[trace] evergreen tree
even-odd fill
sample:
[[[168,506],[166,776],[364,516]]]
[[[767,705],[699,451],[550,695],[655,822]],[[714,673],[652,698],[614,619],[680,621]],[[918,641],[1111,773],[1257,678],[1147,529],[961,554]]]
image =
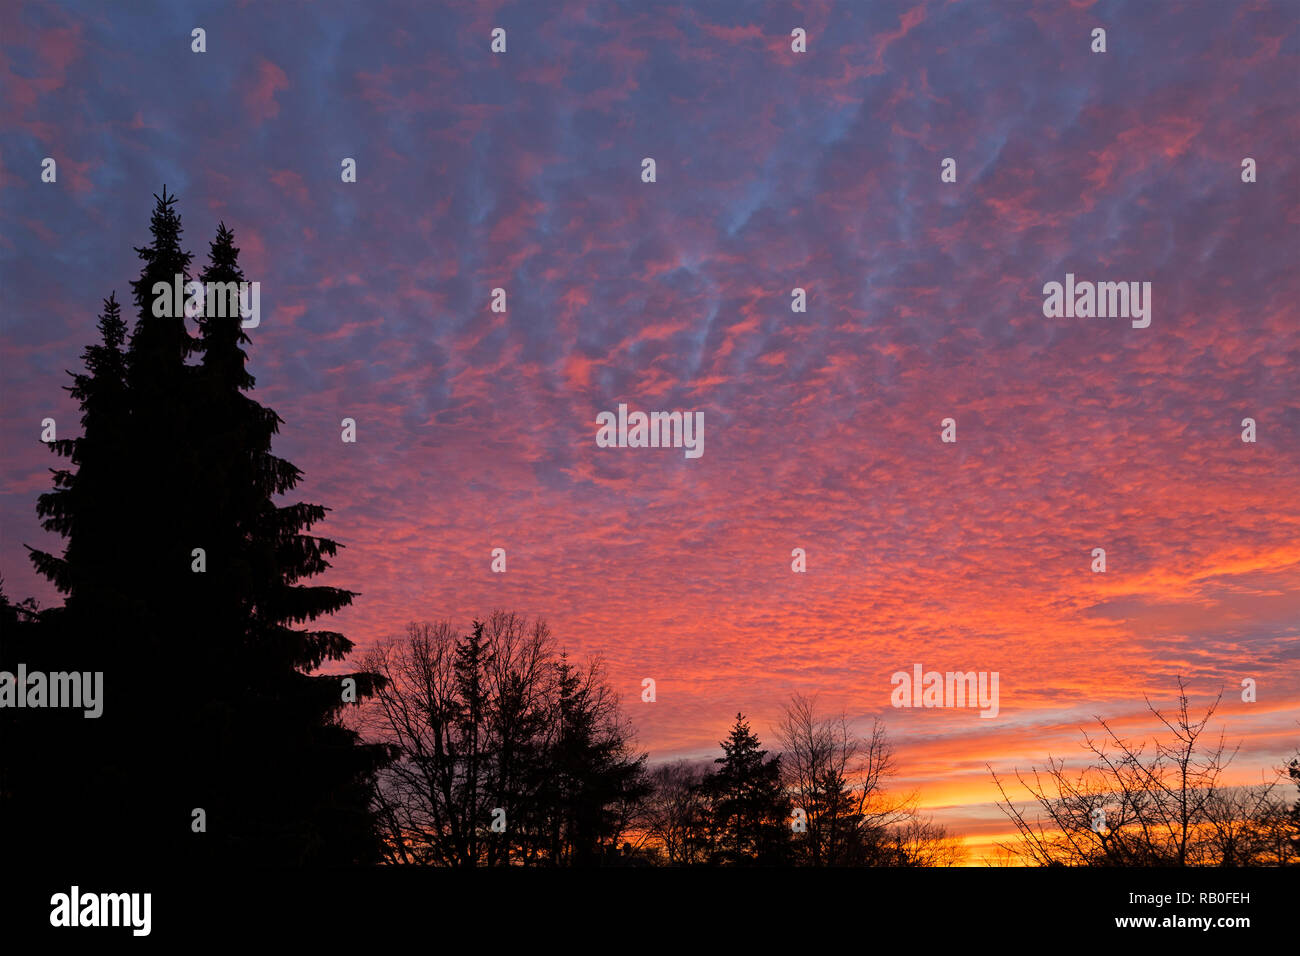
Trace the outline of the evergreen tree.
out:
[[[544,842],[538,839],[539,821],[546,819],[538,796],[548,790],[552,769],[547,754],[546,731],[548,718],[545,702],[538,699],[529,678],[515,671],[506,671],[497,687],[497,693],[491,701],[493,736],[496,746],[493,787],[499,806],[507,810],[508,818],[519,825],[511,830],[511,840],[489,840],[487,862],[488,866],[509,864],[515,858],[534,863],[545,851]]]
[[[470,632],[457,641],[453,660],[458,706],[454,721],[461,750],[464,812],[462,819],[463,859],[472,865],[477,865],[480,856],[479,835],[487,822],[488,812],[496,807],[483,800],[489,777],[490,746],[487,739],[487,721],[490,704],[487,689],[486,673],[492,659],[482,622],[474,621]]]
[[[485,865],[589,865],[608,861],[648,789],[644,772],[645,754],[635,754],[630,733],[598,661],[579,672],[564,656],[554,657],[546,625],[499,611],[464,635],[447,624],[410,626],[406,638],[371,650],[367,666],[385,676],[370,727],[394,749],[397,758],[381,772],[375,798],[387,831],[389,860],[461,867]],[[504,833],[490,830],[497,807],[506,811]]]
[[[81,402],[83,435],[54,447],[76,467],[55,472],[55,489],[39,501],[45,528],[66,538],[62,556],[33,551],[36,567],[69,596],[65,607],[40,614],[39,656],[69,669],[104,671],[104,717],[59,730],[58,717],[31,726],[34,751],[58,752],[60,759],[15,788],[46,848],[62,844],[76,860],[128,854],[134,860],[323,863],[376,860],[380,850],[368,805],[375,768],[387,757],[382,748],[365,746],[340,722],[345,680],[354,680],[357,702],[375,689],[373,674],[311,674],[326,662],[344,659],[353,644],[337,632],[297,627],[351,603],[352,591],[300,583],[328,568],[337,543],[305,533],[327,513],[320,505],[275,502],[299,481],[300,471],[269,451],[281,419],[245,394],[251,387],[238,308],[197,316],[198,338],[190,336],[184,316],[155,309],[156,291],[188,281],[191,256],[180,247],[182,230],[173,195],[156,198],[149,245],[136,250],[144,264],[133,289],[138,319],[128,340],[115,298],[108,299],[100,322],[101,344],[85,350],[86,374],[74,376],[73,394]],[[202,279],[217,282],[243,281],[232,233],[221,224]],[[196,808],[206,813],[206,833],[190,828]]]
[[[827,766],[816,782],[813,793],[818,831],[815,852],[809,855],[812,865],[861,865],[864,860],[862,825],[865,818],[847,777],[837,768]],[[813,819],[814,811],[808,810],[808,817]]]
[[[125,439],[128,415],[124,346],[126,326],[114,294],[104,301],[98,325],[101,341],[83,351],[84,373],[71,373],[75,384],[65,387],[80,405],[83,435],[51,442],[52,450],[76,468],[54,470],[55,490],[40,495],[37,508],[44,529],[68,539],[62,556],[32,549],[30,553],[36,569],[73,600],[98,596],[120,584],[125,569],[117,559],[116,546],[125,531],[120,506],[123,490],[116,461]]]
[[[201,505],[191,497],[198,466],[195,454],[204,439],[196,427],[191,368],[185,363],[195,346],[182,315],[176,315],[172,292],[178,276],[182,287],[189,281],[191,254],[181,248],[182,223],[175,206],[177,198],[164,188],[161,196],[155,195],[150,245],[134,250],[143,263],[139,277],[131,283],[137,316],[125,357],[125,379],[128,391],[129,419],[114,465],[125,493],[120,506],[130,527],[116,543],[120,558],[129,562],[132,579],[124,589],[135,598],[146,619],[123,649],[139,651],[140,665],[161,655],[180,654],[172,663],[186,668],[195,664],[188,646],[175,640],[175,629],[192,615],[199,600],[198,576],[191,571],[192,549],[196,547],[195,512]],[[158,315],[160,299],[169,302],[172,314]]]
[[[255,384],[245,366],[248,338],[242,327],[237,295],[226,295],[200,318],[197,348],[202,358],[195,375],[198,466],[195,487],[200,504],[197,534],[206,550],[204,641],[212,651],[204,666],[217,681],[204,722],[207,739],[219,758],[205,763],[204,790],[222,796],[232,839],[228,852],[278,863],[335,863],[376,860],[380,852],[368,808],[371,779],[385,756],[382,748],[360,745],[357,735],[340,722],[346,679],[355,682],[357,702],[374,691],[373,674],[312,675],[325,662],[345,659],[353,643],[335,631],[294,627],[351,604],[353,591],[299,583],[326,570],[339,544],[305,532],[326,516],[325,507],[303,503],[279,505],[274,499],[291,491],[302,475],[294,465],[271,454],[271,442],[283,420],[246,394]],[[200,281],[234,288],[244,280],[232,231],[221,223]]]
[[[706,785],[712,804],[711,816],[716,844],[713,862],[736,865],[750,864],[771,865],[786,863],[790,839],[789,807],[781,785],[779,755],[769,760],[742,714],[738,714],[728,739],[720,743],[725,755],[714,762],[720,766],[708,779]]]
[[[552,863],[582,866],[600,862],[603,854],[614,849],[610,841],[622,831],[626,809],[650,791],[645,776],[645,755],[633,756],[629,731],[619,721],[616,701],[603,680],[599,663],[595,661],[583,675],[562,655],[556,665],[557,700],[555,709],[557,726],[550,762],[558,784],[554,809],[559,839],[552,852]]]
[[[15,791],[24,816],[38,826],[24,830],[21,839],[39,839],[44,852],[79,852],[91,858],[129,851],[139,821],[150,813],[144,802],[131,799],[136,783],[131,763],[123,759],[125,741],[137,753],[139,730],[132,701],[139,698],[138,610],[143,605],[137,566],[127,549],[135,528],[128,501],[137,493],[129,449],[131,422],[125,351],[126,327],[115,295],[109,295],[99,319],[100,342],[83,350],[84,373],[73,373],[69,391],[79,404],[82,435],[51,442],[52,451],[69,461],[70,467],[53,470],[55,489],[40,496],[36,507],[44,528],[66,539],[62,555],[28,548],[36,569],[66,595],[65,605],[33,617],[21,659],[31,670],[103,673],[104,694],[113,693],[113,703],[99,719],[87,720],[73,710],[17,715],[14,737],[27,752],[25,777]],[[72,829],[67,821],[84,821],[84,832]],[[93,802],[85,800],[85,793],[97,794]],[[42,833],[41,820],[51,821]]]

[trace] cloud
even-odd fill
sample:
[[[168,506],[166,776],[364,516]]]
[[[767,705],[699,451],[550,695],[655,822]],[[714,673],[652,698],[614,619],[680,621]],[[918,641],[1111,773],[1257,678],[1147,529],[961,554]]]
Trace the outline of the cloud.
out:
[[[46,414],[77,421],[61,385],[92,335],[99,298],[135,277],[153,190],[178,189],[188,244],[202,257],[219,218],[228,223],[269,307],[249,349],[259,397],[285,418],[275,451],[305,470],[301,496],[333,508],[321,531],[347,544],[327,578],[363,595],[332,622],[365,648],[418,618],[468,619],[499,606],[547,616],[570,651],[603,655],[652,756],[711,753],[738,708],[766,735],[790,692],[820,690],[826,703],[887,720],[909,782],[987,836],[985,760],[1026,761],[1072,745],[1076,718],[1133,713],[1181,674],[1208,694],[1252,671],[1280,708],[1300,706],[1294,659],[1300,430],[1293,370],[1300,350],[1294,246],[1297,119],[1280,4],[1110,11],[1111,54],[1087,53],[1091,12],[1046,2],[994,13],[967,4],[825,5],[804,11],[809,53],[790,53],[788,15],[740,2],[642,14],[614,2],[517,7],[506,56],[489,53],[487,11],[412,6],[396,32],[387,16],[329,3],[306,25],[262,7],[239,12],[245,57],[182,70],[156,54],[167,27],[106,19],[78,5],[0,45],[5,83],[1,225],[9,318],[2,327],[0,565],[10,594],[52,596],[30,570],[20,544],[50,545],[33,512],[51,460],[32,430]],[[892,710],[888,675],[912,664],[1003,673],[1002,716]],[[1084,278],[1153,281],[1153,323],[1043,319],[1041,287],[1069,270]],[[706,454],[595,447],[595,413],[618,406],[705,412]],[[1224,718],[1255,769],[1282,750],[1280,730],[1237,706]],[[55,136],[70,188],[41,186],[36,171]],[[642,677],[660,681],[653,713],[638,704]],[[340,418],[357,419],[357,445],[337,441]],[[491,575],[488,554],[505,546],[511,571]],[[1260,182],[1240,183],[1244,155],[1260,161]],[[358,182],[339,182],[341,157],[358,158]],[[1239,441],[1242,417],[1258,419],[1260,442]],[[957,419],[957,445],[939,442],[940,419]],[[642,157],[657,158],[659,182],[640,183]],[[1090,572],[1091,548],[1107,548],[1108,573]],[[808,550],[808,574],[789,571],[794,546]],[[808,289],[808,312],[789,312],[793,287]],[[957,184],[939,182],[945,156],[958,159]],[[508,313],[487,308],[494,287],[508,290]]]

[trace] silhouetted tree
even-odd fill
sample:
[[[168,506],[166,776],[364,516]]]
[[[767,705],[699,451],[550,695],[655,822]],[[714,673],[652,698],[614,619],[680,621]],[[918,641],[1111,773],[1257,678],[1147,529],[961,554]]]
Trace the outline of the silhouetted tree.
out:
[[[382,748],[361,744],[356,733],[341,723],[345,681],[352,681],[357,701],[374,692],[374,674],[313,674],[325,661],[343,661],[354,645],[337,631],[294,627],[350,605],[355,594],[340,588],[300,583],[327,570],[339,544],[306,532],[326,516],[326,508],[307,503],[277,504],[275,499],[292,491],[302,476],[298,468],[271,453],[272,440],[283,420],[247,395],[256,383],[245,367],[248,338],[243,329],[236,289],[244,280],[232,231],[221,223],[209,252],[209,262],[200,277],[207,287],[227,292],[211,298],[200,320],[196,349],[202,356],[194,377],[198,472],[192,488],[200,505],[195,544],[205,548],[203,645],[214,651],[204,663],[205,672],[239,691],[237,695],[216,695],[203,726],[221,759],[206,759],[203,792],[226,797],[229,816],[209,828],[218,839],[228,826],[233,843],[264,860],[284,863],[373,861],[382,853],[369,808],[371,779],[386,756]]]
[[[82,435],[51,442],[51,451],[69,461],[70,467],[53,470],[54,489],[38,497],[37,512],[44,529],[65,538],[61,555],[28,548],[35,568],[65,595],[65,605],[45,610],[20,659],[31,671],[74,671],[104,674],[104,695],[113,699],[99,719],[85,720],[80,713],[53,710],[15,714],[13,738],[27,751],[26,769],[15,790],[24,815],[36,825],[16,833],[15,839],[39,841],[43,850],[90,858],[130,851],[151,822],[159,820],[158,790],[149,776],[161,768],[135,767],[121,753],[151,751],[143,700],[159,703],[144,675],[158,647],[144,632],[151,566],[140,564],[138,505],[147,477],[137,467],[131,397],[127,382],[126,326],[114,294],[105,301],[98,325],[101,340],[83,351],[84,373],[70,373],[74,384],[68,389],[79,404]],[[173,746],[165,758],[170,762],[177,754]]]
[[[967,856],[962,840],[949,832],[947,828],[931,820],[911,814],[906,821],[889,827],[872,839],[868,859],[870,865],[901,867],[950,867],[960,864]]]
[[[730,865],[773,865],[788,862],[791,832],[790,805],[781,783],[781,761],[778,755],[769,759],[742,714],[738,714],[727,739],[721,742],[724,755],[715,761],[719,768],[706,779],[705,790],[711,802],[710,812],[715,844],[711,862]]]
[[[591,865],[611,860],[646,791],[643,756],[633,752],[631,734],[597,660],[580,670],[555,652],[546,624],[498,611],[462,636],[449,623],[410,625],[405,639],[377,647],[367,659],[367,666],[386,678],[366,716],[367,735],[393,749],[398,758],[380,774],[374,802],[384,826],[390,862],[459,866],[502,865]],[[504,812],[505,832],[490,829],[497,811]]]
[[[654,767],[649,773],[650,791],[643,804],[638,824],[661,855],[663,862],[670,866],[695,865],[706,862],[710,859],[709,801],[703,789],[707,774],[706,767],[683,760]]]
[[[84,373],[71,373],[74,384],[66,388],[79,403],[83,435],[51,442],[52,450],[76,467],[54,471],[55,490],[39,495],[37,509],[44,529],[65,537],[66,543],[62,556],[34,549],[30,553],[37,570],[73,601],[87,596],[92,590],[100,597],[127,573],[115,552],[126,530],[121,510],[124,487],[119,459],[124,446],[128,412],[124,345],[126,326],[114,294],[104,301],[99,321],[100,342],[83,351]]]
[[[52,668],[104,671],[104,717],[59,729],[65,715],[43,714],[24,723],[31,740],[55,749],[69,769],[27,774],[16,789],[41,837],[70,859],[158,856],[179,862],[210,860],[281,863],[375,860],[381,850],[369,807],[370,781],[384,751],[363,745],[340,721],[343,681],[351,676],[360,700],[372,689],[372,675],[311,675],[325,660],[341,660],[352,646],[341,634],[292,627],[347,605],[352,592],[300,583],[326,569],[338,545],[303,532],[326,513],[319,505],[274,503],[298,482],[299,470],[269,453],[279,417],[250,398],[238,308],[197,316],[199,336],[191,336],[183,316],[155,314],[156,290],[190,278],[175,199],[164,190],[152,212],[150,245],[136,249],[144,265],[132,285],[138,318],[128,340],[115,298],[107,300],[100,321],[101,343],[85,350],[86,373],[74,376],[73,394],[81,404],[83,435],[54,445],[75,467],[55,472],[55,487],[37,505],[46,529],[66,538],[61,556],[33,550],[35,567],[66,594],[65,606],[42,612],[32,655]],[[220,282],[242,281],[233,234],[221,225],[202,279]],[[194,809],[206,812],[207,833],[192,832]],[[202,549],[207,568],[198,574],[195,549]]]
[[[795,695],[784,709],[778,728],[783,784],[793,806],[804,811],[805,832],[795,834],[791,842],[796,862],[814,866],[949,866],[964,857],[960,843],[941,826],[918,815],[914,794],[894,795],[885,786],[896,770],[894,752],[880,720],[873,720],[868,734],[860,737],[852,731],[847,715],[819,716],[813,698]]]
[[[617,702],[605,681],[599,662],[592,662],[584,672],[577,671],[563,654],[555,665],[556,698],[553,713],[553,743],[547,758],[552,771],[545,793],[549,798],[552,841],[550,861],[554,864],[592,865],[613,848],[629,822],[638,801],[649,791],[643,778],[645,755],[634,756],[629,748],[630,731],[624,727],[617,711]]]
[[[486,782],[487,728],[490,704],[487,689],[487,670],[492,661],[492,651],[485,636],[483,623],[474,621],[470,632],[457,641],[453,661],[457,692],[455,717],[459,738],[463,747],[462,757],[467,803],[473,807],[481,806],[480,786]],[[479,826],[469,826],[466,833],[467,843],[465,854],[468,860],[479,860]]]
[[[1084,734],[1085,745],[1093,756],[1093,763],[1074,775],[1061,760],[1048,757],[1046,769],[1016,776],[1041,812],[1034,819],[1009,796],[1001,779],[993,775],[1002,796],[999,806],[1018,829],[1019,842],[1006,847],[1033,865],[1103,866],[1226,866],[1287,864],[1294,857],[1285,837],[1286,812],[1276,793],[1277,779],[1252,788],[1226,785],[1220,779],[1233,758],[1222,735],[1208,739],[1205,734],[1222,695],[1215,698],[1199,718],[1193,715],[1184,682],[1179,678],[1178,705],[1168,717],[1148,701],[1148,710],[1169,731],[1169,738],[1135,742],[1121,737],[1106,720],[1097,718],[1106,736],[1101,739]]]
[[[458,635],[446,622],[436,625],[409,625],[405,640],[383,644],[366,655],[366,668],[384,676],[369,714],[368,735],[385,743],[397,757],[381,771],[374,795],[390,862],[451,866],[474,866],[477,861],[469,855],[469,830],[489,822],[483,806],[468,801],[460,760],[458,684],[453,663]]]
[[[1292,847],[1292,860],[1300,860],[1300,797],[1298,797],[1289,814],[1290,832],[1289,841]],[[1300,756],[1291,760],[1287,767],[1288,776],[1300,791]]]
[[[792,845],[799,861],[812,865],[859,865],[867,862],[873,847],[882,841],[884,829],[904,819],[910,811],[909,800],[889,798],[883,784],[894,771],[894,756],[880,721],[873,722],[870,735],[862,739],[852,732],[846,715],[832,718],[817,715],[814,699],[797,695],[786,705],[777,731],[782,750],[782,781],[794,806],[805,811],[805,832],[795,834]]]
[[[549,691],[553,675],[551,637],[544,621],[528,622],[513,613],[496,612],[489,617],[485,628],[492,650],[488,672],[489,716],[494,753],[492,786],[495,803],[523,825],[513,839],[491,839],[488,845],[488,865],[500,865],[515,859],[539,859],[544,850],[537,823],[541,817],[539,794],[545,789],[551,771],[548,762],[550,712]]]

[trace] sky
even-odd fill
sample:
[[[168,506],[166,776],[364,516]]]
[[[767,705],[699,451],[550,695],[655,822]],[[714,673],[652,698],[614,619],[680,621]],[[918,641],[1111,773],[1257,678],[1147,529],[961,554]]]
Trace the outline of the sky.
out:
[[[713,756],[739,710],[770,747],[783,703],[799,692],[864,727],[882,718],[899,756],[894,786],[967,840],[977,861],[1008,831],[990,775],[1082,756],[1080,731],[1102,715],[1137,738],[1154,730],[1145,705],[1172,706],[1181,675],[1198,706],[1224,692],[1217,723],[1240,748],[1233,779],[1256,783],[1300,743],[1300,116],[1300,2],[981,2],[698,3],[16,3],[0,13],[0,568],[8,595],[58,603],[23,548],[56,546],[33,511],[56,460],[39,440],[43,417],[74,434],[78,415],[65,390],[109,292],[128,302],[155,192],[176,192],[187,245],[201,262],[220,220],[233,229],[247,278],[261,282],[261,324],[250,332],[254,396],[285,419],[274,450],[306,472],[296,496],[333,509],[318,530],[345,545],[324,582],[361,592],[332,622],[364,649],[421,620],[468,622],[498,607],[545,618],[571,655],[600,655],[651,760]],[[891,707],[891,674],[914,667],[999,673],[999,710]],[[703,412],[705,451],[596,447],[597,414],[629,409]],[[1070,274],[1080,281],[1151,282],[1151,321],[1044,316],[1044,285]],[[506,549],[507,572],[491,572],[491,549]],[[341,442],[342,418],[356,420],[357,442]],[[491,311],[492,289],[506,289],[507,312]],[[791,51],[793,28],[806,30],[807,53]],[[806,289],[807,312],[791,311],[793,288]],[[56,159],[57,181],[41,182],[43,158]],[[491,52],[493,28],[506,29],[506,52]],[[206,53],[191,51],[193,28],[206,30]],[[1244,678],[1257,681],[1257,701],[1240,700]],[[356,183],[341,181],[343,159],[356,160]],[[940,181],[943,159],[955,159],[956,182]],[[792,571],[792,549],[805,549],[807,572]]]

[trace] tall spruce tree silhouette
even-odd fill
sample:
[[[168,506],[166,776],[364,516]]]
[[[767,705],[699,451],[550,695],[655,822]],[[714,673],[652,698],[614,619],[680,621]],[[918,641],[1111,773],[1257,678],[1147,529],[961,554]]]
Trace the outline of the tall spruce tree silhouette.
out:
[[[364,745],[336,720],[344,704],[344,680],[352,679],[359,699],[373,693],[375,675],[360,673],[332,676],[307,674],[325,662],[343,660],[354,645],[337,631],[294,628],[352,603],[353,591],[297,583],[325,571],[339,547],[333,540],[304,533],[327,515],[324,506],[304,503],[277,505],[274,499],[291,491],[302,477],[298,468],[271,453],[272,440],[282,420],[247,395],[255,381],[245,368],[247,339],[237,307],[226,307],[224,316],[207,314],[200,319],[198,381],[202,468],[199,484],[205,505],[200,533],[208,545],[209,629],[216,645],[229,647],[211,666],[242,692],[222,716],[220,735],[212,743],[222,757],[213,764],[241,767],[243,785],[229,793],[231,819],[247,821],[233,829],[251,852],[279,863],[373,861],[380,855],[368,806],[374,772],[387,757],[381,747]],[[232,231],[220,224],[201,281],[224,284],[244,282]],[[208,787],[220,792],[220,782],[209,778]]]
[[[82,357],[87,372],[73,374],[74,385],[66,388],[79,403],[83,435],[52,442],[54,453],[69,460],[76,468],[54,470],[55,490],[39,496],[37,510],[44,528],[68,539],[62,557],[35,550],[30,553],[37,569],[73,601],[122,578],[125,570],[116,559],[114,544],[124,531],[119,504],[123,490],[119,482],[122,473],[114,461],[124,444],[127,418],[126,365],[123,349],[126,328],[115,293],[105,300],[99,320],[101,343],[86,347]]]
[[[466,816],[452,825],[458,829],[462,846],[458,848],[463,859],[476,862],[479,858],[479,837],[482,824],[476,817],[480,808],[480,793],[489,787],[489,765],[491,756],[487,747],[489,710],[492,705],[485,674],[494,659],[481,621],[474,621],[471,632],[457,642],[454,654],[454,670],[458,699],[454,722],[464,749],[462,753]]]
[[[55,490],[39,499],[45,528],[67,538],[61,557],[33,550],[34,565],[67,595],[65,606],[40,615],[41,637],[26,644],[39,659],[105,673],[104,714],[98,721],[28,713],[22,723],[21,774],[11,773],[13,803],[31,814],[32,842],[79,861],[124,854],[136,862],[305,864],[373,861],[380,851],[368,807],[372,774],[387,756],[339,724],[345,678],[355,680],[358,700],[374,691],[373,674],[311,675],[323,662],[343,659],[353,645],[339,633],[293,627],[346,606],[355,595],[343,589],[299,584],[327,569],[338,544],[303,533],[327,513],[321,505],[274,503],[301,478],[297,468],[269,452],[281,419],[245,394],[255,384],[246,370],[238,308],[198,317],[198,337],[191,336],[183,318],[154,314],[154,284],[188,280],[191,256],[181,249],[181,218],[165,188],[152,213],[150,245],[136,250],[145,264],[132,286],[138,319],[123,354],[125,326],[111,297],[100,323],[102,344],[86,350],[86,375],[74,377],[73,393],[81,403],[84,435],[54,447],[77,467],[55,472]],[[242,281],[233,234],[221,224],[202,279],[215,282]],[[206,832],[194,832],[195,810],[203,810]]]
[[[51,442],[52,450],[72,466],[53,470],[54,490],[41,495],[36,506],[44,528],[66,539],[61,556],[29,548],[33,565],[65,595],[65,606],[48,609],[3,636],[0,667],[13,673],[20,663],[35,672],[103,672],[104,692],[114,703],[96,720],[72,710],[8,710],[1,758],[8,776],[13,818],[25,823],[12,834],[14,852],[94,861],[129,850],[138,804],[128,798],[140,786],[132,772],[144,749],[136,744],[132,685],[138,658],[138,569],[123,551],[135,524],[128,505],[137,477],[129,466],[130,404],[127,385],[126,326],[114,294],[107,299],[99,319],[100,342],[83,351],[86,373],[74,374],[70,391],[81,409],[82,435]]]

